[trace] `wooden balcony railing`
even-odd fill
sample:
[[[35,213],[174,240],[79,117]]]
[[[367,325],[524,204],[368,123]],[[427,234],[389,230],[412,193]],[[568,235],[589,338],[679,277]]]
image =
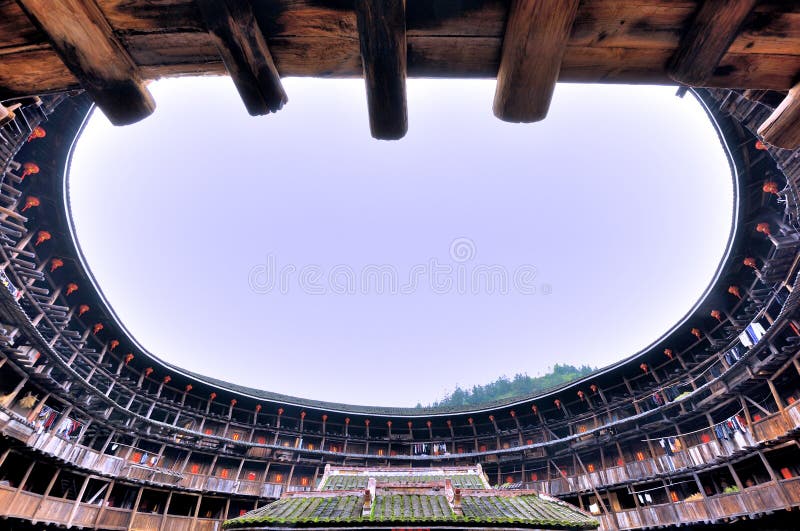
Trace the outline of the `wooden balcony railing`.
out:
[[[641,507],[637,509],[627,509],[611,514],[599,515],[602,530],[621,529],[636,529],[644,527],[660,527],[670,525],[685,525],[690,523],[713,522],[728,518],[766,513],[800,505],[800,477],[792,479],[766,483],[747,488],[740,492],[716,495],[697,501],[685,501]]]

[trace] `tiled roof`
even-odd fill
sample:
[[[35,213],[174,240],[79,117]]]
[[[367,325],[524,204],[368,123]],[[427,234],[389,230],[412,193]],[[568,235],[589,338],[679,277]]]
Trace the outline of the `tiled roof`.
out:
[[[524,494],[516,496],[463,496],[461,507],[465,518],[473,517],[485,521],[490,521],[494,519],[519,519],[537,523],[537,527],[546,528],[555,526],[576,527],[585,526],[589,522],[597,522],[592,518],[587,516],[570,505],[541,497],[534,494]]]
[[[377,495],[372,508],[371,518],[378,521],[404,519],[442,519],[446,518],[452,519],[454,515],[444,495],[426,495],[391,494],[387,495]]]
[[[363,496],[359,495],[329,496],[325,497],[309,495],[311,496],[294,496],[280,499],[248,513],[242,517],[232,520],[227,523],[254,519],[263,524],[274,524],[278,523],[295,524],[302,523],[307,520],[315,520],[322,523],[326,522],[347,521],[354,518],[360,518],[363,504]],[[229,527],[242,527],[237,524]]]
[[[408,484],[433,483],[443,483],[446,479],[450,479],[454,488],[469,489],[482,489],[486,487],[479,476],[475,474],[422,475],[404,476],[372,474],[378,483],[389,483],[401,485]],[[332,475],[320,486],[320,490],[328,491],[335,490],[355,490],[367,488],[368,477],[363,475]]]
[[[474,527],[487,528],[518,528],[587,530],[597,528],[599,522],[566,503],[541,497],[535,494],[463,496],[461,506],[464,515],[456,515],[444,495],[430,494],[378,494],[373,502],[370,514],[362,517],[364,499],[362,495],[344,494],[340,496],[317,492],[286,497],[225,523],[227,529],[266,529],[291,527],[299,529],[365,527],[423,527],[427,526],[467,528]]]

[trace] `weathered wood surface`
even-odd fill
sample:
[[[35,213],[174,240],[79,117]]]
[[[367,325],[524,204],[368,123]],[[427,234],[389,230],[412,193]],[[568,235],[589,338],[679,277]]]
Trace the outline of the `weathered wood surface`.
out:
[[[288,100],[281,83],[280,78],[262,31],[256,20],[249,0],[196,0],[217,49],[250,115],[261,115],[279,111]]]
[[[359,34],[360,50],[367,92],[370,127],[373,137],[380,139],[390,140],[402,138],[406,134],[408,127],[406,93],[407,54],[405,0],[355,0],[355,9]]]
[[[789,91],[789,92],[782,102],[759,128],[758,133],[768,144],[787,149],[795,149],[800,147],[800,82]]]
[[[137,93],[138,81],[178,75],[226,74],[224,51],[220,51],[218,38],[210,34],[196,0],[18,0],[0,0],[0,98],[87,87],[100,103],[109,93],[91,82],[104,76],[125,78],[119,72],[133,72],[130,92]],[[580,0],[565,46],[557,74],[558,81],[673,84],[668,65],[697,17],[699,0]],[[509,12],[510,0],[406,0],[405,18],[408,77],[497,77]],[[250,6],[279,76],[359,77],[364,75],[355,0],[250,0]],[[788,91],[797,83],[800,72],[800,3],[783,0],[761,0],[753,7],[703,85],[711,87]],[[33,22],[19,6],[25,3],[47,5],[57,22],[76,29],[74,10],[68,6],[94,6],[92,36],[73,36],[83,48],[91,40],[95,56],[129,56],[129,60],[101,60],[102,69],[90,69],[53,42],[41,22]],[[148,111],[147,97],[139,93],[141,115]],[[103,105],[113,107],[116,99],[107,97]]]
[[[31,19],[43,30],[54,50],[64,64],[90,94],[112,123],[119,125],[133,123],[151,114],[156,106],[152,97],[145,88],[136,66],[127,51],[114,35],[113,30],[93,0],[61,0],[54,2],[47,0],[18,0],[19,4]],[[27,52],[18,52],[18,56]]]
[[[497,75],[497,86],[494,101],[494,113],[500,119],[512,122],[533,122],[545,118],[561,69],[562,61],[577,12],[579,0],[552,0],[545,2],[538,0],[512,0],[502,47],[501,59]]]
[[[703,86],[711,77],[738,34],[741,26],[756,4],[757,0],[705,0],[694,17],[670,62],[669,73],[676,82],[694,86]]]
[[[559,81],[672,83],[666,67],[697,10],[697,1],[667,0],[584,0],[580,3],[562,62]],[[407,0],[406,17],[409,76],[464,76],[493,77],[497,74],[508,9],[508,0],[472,0],[461,2],[434,0]],[[362,70],[353,0],[277,0],[253,3],[253,11],[281,76],[361,76]],[[225,73],[223,63],[194,0],[95,0],[120,42],[124,45],[145,78],[173,75]],[[746,21],[706,85],[718,87],[790,90],[800,69],[800,2],[761,0]],[[14,0],[0,0],[0,96],[78,87],[77,79],[61,62],[43,32],[30,22]]]

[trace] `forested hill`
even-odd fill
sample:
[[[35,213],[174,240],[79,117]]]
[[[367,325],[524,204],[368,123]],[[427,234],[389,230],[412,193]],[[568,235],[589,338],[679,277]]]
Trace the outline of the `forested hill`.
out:
[[[543,391],[587,375],[597,369],[586,365],[579,367],[566,364],[555,364],[551,371],[541,376],[531,377],[526,374],[517,374],[511,379],[504,376],[489,384],[475,386],[470,389],[463,389],[457,386],[453,392],[447,395],[440,401],[435,402],[426,407],[476,405],[501,399]],[[415,407],[423,407],[420,403]]]

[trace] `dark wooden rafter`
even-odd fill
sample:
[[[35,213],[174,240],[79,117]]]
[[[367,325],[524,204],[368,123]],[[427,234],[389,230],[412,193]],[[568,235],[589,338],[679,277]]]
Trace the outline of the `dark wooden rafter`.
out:
[[[406,134],[408,127],[406,93],[407,59],[406,18],[405,0],[355,0],[355,7],[363,68],[367,91],[370,126],[373,137],[379,139],[390,140],[402,138]]]
[[[497,86],[494,101],[494,114],[502,120],[512,122],[532,122],[541,120],[546,117],[561,67],[562,61],[578,9],[579,0],[512,0],[508,16],[497,78]]]
[[[668,73],[672,79],[680,83],[693,86],[705,86],[712,77],[722,58],[728,50],[738,34],[743,22],[755,6],[758,0],[705,0],[700,6],[691,24],[681,40],[678,48],[669,63]]]
[[[789,92],[782,102],[764,122],[758,129],[758,133],[765,142],[780,148],[793,149],[800,147],[800,82],[789,91]]]
[[[254,15],[250,0],[195,0],[198,6],[215,44],[249,114],[254,115],[261,115],[280,110],[288,100],[264,35]]]
[[[135,64],[124,47],[115,36],[111,27],[94,0],[16,0],[30,19],[45,32],[53,48],[64,63],[113,124],[124,125],[136,122],[150,115],[155,110],[155,102],[145,87]]]

